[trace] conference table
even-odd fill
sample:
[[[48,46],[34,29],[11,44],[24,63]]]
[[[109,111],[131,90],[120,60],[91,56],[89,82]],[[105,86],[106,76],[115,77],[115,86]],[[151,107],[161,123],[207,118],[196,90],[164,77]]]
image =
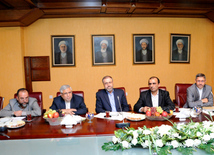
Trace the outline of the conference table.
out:
[[[64,126],[59,125],[57,126],[50,126],[48,122],[42,117],[34,117],[32,122],[26,123],[23,127],[15,129],[8,129],[7,134],[10,138],[4,136],[0,136],[0,148],[1,152],[10,153],[8,154],[16,153],[24,147],[26,149],[27,153],[20,153],[21,155],[30,153],[28,151],[33,152],[29,154],[33,154],[38,154],[38,151],[41,151],[45,154],[52,152],[55,152],[52,154],[63,154],[67,152],[75,152],[81,154],[91,152],[88,154],[112,154],[112,151],[105,152],[100,148],[105,142],[109,142],[114,134],[114,131],[118,129],[115,125],[117,123],[121,123],[121,121],[104,119],[98,118],[93,118],[92,123],[88,123],[88,120],[86,120],[81,123],[76,125],[71,128],[67,128]],[[125,122],[129,122],[131,127],[136,129],[145,125],[149,128],[151,127],[158,126],[164,124],[173,125],[168,121],[153,121],[146,119],[142,121],[129,121],[125,119]],[[120,150],[113,153],[116,154],[122,154],[125,152],[129,154],[142,154],[142,150],[145,154],[149,149],[135,148],[128,150],[122,151]],[[200,122],[207,119],[205,118],[205,114],[201,114],[197,117],[191,119],[195,122]],[[172,116],[171,121],[177,123],[181,122],[180,120],[174,116]],[[12,145],[17,149],[8,149]],[[190,119],[186,119],[184,122],[190,122]],[[200,150],[196,153],[199,154]],[[42,150],[38,149],[38,148],[42,148]]]

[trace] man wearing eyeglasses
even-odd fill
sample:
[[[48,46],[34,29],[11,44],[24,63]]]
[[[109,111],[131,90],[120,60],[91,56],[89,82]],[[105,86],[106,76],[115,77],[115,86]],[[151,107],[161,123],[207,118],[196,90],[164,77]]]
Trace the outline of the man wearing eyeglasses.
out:
[[[16,116],[25,116],[29,114],[31,114],[31,116],[40,116],[41,114],[41,108],[39,106],[36,98],[29,97],[29,93],[28,92],[25,88],[22,88],[17,91],[17,97],[13,99],[10,100],[8,105],[3,109],[0,112],[0,117],[11,116],[15,115]]]
[[[157,107],[161,106],[163,110],[169,112],[169,110],[174,110],[175,106],[173,102],[171,100],[169,94],[169,92],[164,90],[159,89],[160,83],[160,81],[158,77],[152,76],[154,77],[150,77],[148,81],[149,90],[141,92],[140,97],[136,104],[134,106],[134,111],[137,112],[144,113],[151,107]]]
[[[213,106],[213,98],[212,87],[208,85],[206,85],[206,78],[204,74],[203,73],[199,73],[198,75],[197,73],[195,80],[195,84],[187,88],[187,101],[184,107],[194,108],[193,107]]]
[[[50,109],[55,110],[62,110],[66,114],[77,115],[81,115],[86,114],[87,111],[86,106],[84,102],[83,97],[73,94],[72,93],[72,88],[68,85],[63,85],[62,87],[61,85],[60,91],[61,95],[57,97],[55,97],[51,106]]]

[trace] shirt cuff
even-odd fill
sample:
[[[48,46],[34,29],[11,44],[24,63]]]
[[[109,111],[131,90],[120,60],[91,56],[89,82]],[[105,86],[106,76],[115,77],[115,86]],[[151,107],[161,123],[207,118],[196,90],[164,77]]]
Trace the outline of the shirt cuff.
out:
[[[144,109],[143,108],[142,106],[139,110],[139,112],[144,112],[140,110]]]
[[[22,115],[26,115],[28,114],[24,111],[22,111]]]

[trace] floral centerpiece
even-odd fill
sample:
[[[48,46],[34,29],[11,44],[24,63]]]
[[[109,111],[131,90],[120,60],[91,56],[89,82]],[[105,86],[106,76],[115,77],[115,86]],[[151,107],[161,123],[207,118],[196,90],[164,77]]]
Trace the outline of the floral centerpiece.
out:
[[[164,155],[171,154],[170,151],[171,149],[175,149],[185,155],[193,154],[193,151],[196,151],[195,147],[206,151],[207,153],[214,154],[214,124],[213,120],[204,121],[199,123],[190,121],[192,122],[188,123],[189,124],[181,123],[176,124],[171,122],[173,126],[165,125],[157,126],[152,128],[148,128],[145,126],[142,128],[135,129],[133,128],[120,129],[114,132],[116,134],[113,137],[111,142],[105,143],[101,148],[106,151],[111,150],[115,151],[120,149],[124,150],[125,149],[129,149],[136,146],[140,146],[143,148],[149,148],[150,155],[153,152],[155,152],[159,155]]]

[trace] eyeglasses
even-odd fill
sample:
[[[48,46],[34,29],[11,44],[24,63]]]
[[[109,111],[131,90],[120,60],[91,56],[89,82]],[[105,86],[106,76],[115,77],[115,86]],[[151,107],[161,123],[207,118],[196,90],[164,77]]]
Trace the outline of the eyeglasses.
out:
[[[69,95],[73,92],[71,90],[70,92],[62,93],[62,95]]]
[[[195,82],[205,82],[205,80],[198,80]]]

